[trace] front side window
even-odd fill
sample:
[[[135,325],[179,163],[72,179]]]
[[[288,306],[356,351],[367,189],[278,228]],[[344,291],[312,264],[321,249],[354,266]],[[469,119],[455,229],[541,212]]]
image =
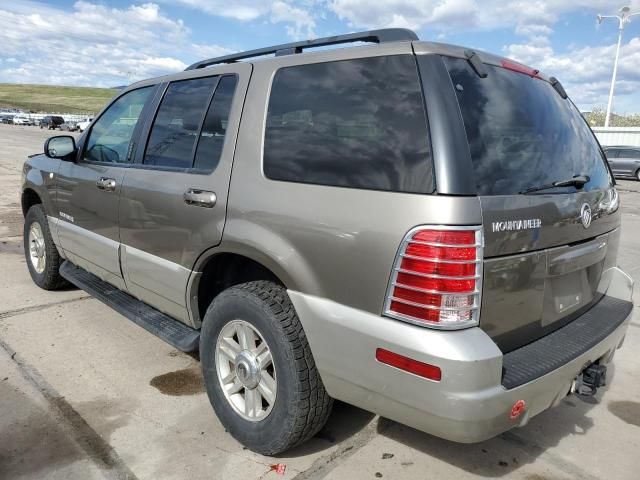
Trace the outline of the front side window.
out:
[[[149,165],[187,169],[192,167],[194,149],[202,121],[215,87],[218,81],[218,77],[207,77],[188,80],[184,80],[171,83],[168,88],[161,103],[150,134],[143,163]]]
[[[614,158],[618,158],[619,156],[619,150],[615,149],[607,149],[603,151],[605,152],[605,154],[608,159]]]
[[[145,87],[127,93],[115,101],[95,123],[92,128],[85,148],[83,157],[85,161],[90,161],[114,163],[125,163],[129,161],[128,154],[129,146],[140,115],[153,87]]]
[[[416,193],[431,193],[434,188],[429,140],[423,99],[415,59],[410,55],[397,55],[286,67],[277,71],[273,81],[266,122],[263,165],[265,175],[270,179],[323,185]]]

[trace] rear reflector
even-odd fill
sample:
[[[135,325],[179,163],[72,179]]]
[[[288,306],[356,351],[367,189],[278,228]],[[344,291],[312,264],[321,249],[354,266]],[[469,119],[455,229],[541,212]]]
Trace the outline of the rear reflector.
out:
[[[418,361],[381,348],[376,349],[376,359],[380,362],[419,376],[425,378],[436,381],[440,381],[442,377],[441,369],[439,367]]]
[[[420,325],[446,329],[454,329],[477,325],[479,312],[482,271],[482,227],[421,227],[413,230],[406,235],[397,254],[385,303],[385,315]]]
[[[516,420],[526,409],[526,403],[524,400],[520,399],[520,400],[516,401],[512,407],[509,416],[511,420]]]

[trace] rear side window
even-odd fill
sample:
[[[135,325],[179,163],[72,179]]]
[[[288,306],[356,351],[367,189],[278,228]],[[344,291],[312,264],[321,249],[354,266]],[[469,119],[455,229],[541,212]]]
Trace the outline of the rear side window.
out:
[[[203,126],[200,132],[194,163],[194,168],[201,170],[212,171],[216,168],[221,155],[228,123],[228,118],[237,81],[237,76],[223,76],[216,89],[213,100],[205,118]]]
[[[264,150],[264,173],[269,179],[345,187],[417,193],[431,193],[434,188],[430,147],[424,105],[415,60],[411,54],[340,61],[281,68],[274,77],[267,115]]]
[[[444,57],[452,79],[460,106],[472,157],[478,194],[483,195],[514,195],[530,187],[568,179],[575,175],[589,175],[590,181],[584,186],[585,190],[607,188],[611,182],[606,164],[592,132],[574,105],[567,99],[563,99],[548,82],[502,68],[486,65],[488,77],[480,78],[466,60]],[[570,193],[576,191],[575,186],[544,190],[544,193]]]
[[[618,158],[619,156],[619,150],[615,149],[606,149],[605,152],[606,157],[610,159],[613,158]]]
[[[625,158],[640,159],[640,150],[628,149],[624,150],[621,150],[619,156],[620,157]]]
[[[167,89],[157,114],[150,134],[144,159],[144,164],[180,168],[191,168],[193,161],[193,150],[197,140],[201,123],[218,79],[215,76],[190,80],[185,80],[171,83]]]

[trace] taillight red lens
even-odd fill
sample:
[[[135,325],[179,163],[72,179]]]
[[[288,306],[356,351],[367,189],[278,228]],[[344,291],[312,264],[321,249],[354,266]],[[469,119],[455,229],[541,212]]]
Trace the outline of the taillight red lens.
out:
[[[426,293],[397,286],[394,290],[394,298],[404,299],[405,300],[425,305],[440,307],[441,303],[442,298],[440,294],[430,293]]]
[[[418,361],[402,355],[380,348],[376,349],[376,359],[380,362],[397,368],[422,377],[436,381],[440,381],[442,377],[441,369],[437,366]]]
[[[475,279],[464,280],[421,277],[406,273],[399,272],[397,275],[397,284],[408,286],[425,290],[429,290],[447,293],[451,292],[455,293],[460,292],[473,292],[475,289],[476,283]]]
[[[409,258],[402,258],[400,269],[427,274],[434,274],[442,276],[474,276],[476,267],[474,263],[455,263],[433,262]]]
[[[445,260],[475,260],[476,255],[476,251],[475,247],[456,248],[452,247],[444,247],[421,244],[411,243],[407,245],[405,254],[428,259]]]
[[[397,257],[391,284],[387,296],[386,313],[397,318],[436,326],[453,328],[477,323],[477,311],[480,304],[480,285],[482,265],[481,232],[479,228],[471,227],[449,230],[421,229],[407,235]]]
[[[450,245],[475,245],[476,241],[474,231],[466,230],[458,230],[460,231],[453,230],[449,231],[427,230],[420,230],[412,235],[412,240]]]

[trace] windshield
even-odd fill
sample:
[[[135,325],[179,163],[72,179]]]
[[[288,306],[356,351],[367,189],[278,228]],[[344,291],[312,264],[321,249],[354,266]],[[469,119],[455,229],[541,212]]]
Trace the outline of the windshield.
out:
[[[612,183],[603,157],[594,136],[576,108],[568,99],[563,99],[548,82],[502,68],[486,65],[488,76],[484,79],[479,77],[466,60],[444,57],[457,95],[466,130],[475,172],[475,178],[479,195],[513,195],[533,187],[569,179],[576,175],[586,175],[590,180],[580,189],[587,190],[608,188]],[[553,187],[540,193],[570,193],[576,191],[576,186]]]

